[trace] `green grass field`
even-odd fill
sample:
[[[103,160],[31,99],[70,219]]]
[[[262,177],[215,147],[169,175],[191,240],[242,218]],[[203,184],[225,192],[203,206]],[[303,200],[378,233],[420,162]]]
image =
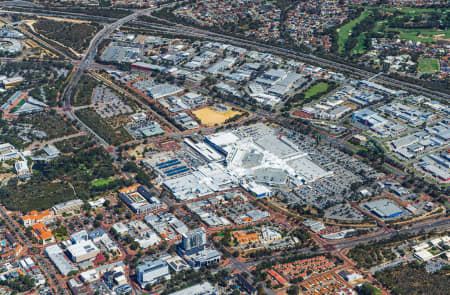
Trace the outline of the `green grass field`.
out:
[[[428,13],[436,11],[441,11],[440,9],[428,8],[422,8],[402,7],[396,8],[388,7],[374,7],[370,9],[377,9],[385,11],[396,12],[396,11],[399,12],[410,15],[416,15],[424,13]],[[446,9],[445,12],[449,11],[449,9]]]
[[[391,28],[387,29],[390,31],[394,31],[399,33],[398,38],[403,39],[414,41],[418,41],[426,43],[430,43],[434,42],[433,37],[434,36],[439,35],[443,35],[445,39],[446,38],[450,38],[450,30],[440,31],[442,30],[421,29],[423,30],[417,29],[404,29]]]
[[[104,179],[99,179],[91,182],[91,186],[96,187],[98,187],[106,185],[116,180],[113,178],[106,178]]]
[[[364,19],[368,16],[370,12],[368,10],[364,10],[359,17],[351,21],[340,28],[339,27],[338,38],[338,53],[342,54],[343,53],[345,49],[345,45],[347,41],[352,29]]]
[[[319,82],[321,83],[318,83],[309,88],[304,94],[306,99],[307,99],[317,94],[324,93],[326,93],[330,85],[324,82]]]
[[[434,73],[439,71],[439,63],[437,59],[433,58],[419,58],[418,63],[418,69],[419,73]]]

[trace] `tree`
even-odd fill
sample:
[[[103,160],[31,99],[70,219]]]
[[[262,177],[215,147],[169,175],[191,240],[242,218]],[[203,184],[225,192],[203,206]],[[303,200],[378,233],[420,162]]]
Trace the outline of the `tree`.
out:
[[[266,295],[266,292],[264,291],[264,287],[262,283],[259,283],[257,286],[257,294],[260,295]]]
[[[135,177],[135,179],[138,183],[146,185],[150,187],[152,186],[151,182],[151,178],[148,174],[141,170],[140,170]]]
[[[158,249],[162,251],[162,250],[166,250],[168,245],[167,241],[163,241],[158,247]]]
[[[297,285],[293,285],[287,290],[287,294],[292,295],[298,295],[299,293],[299,287]]]
[[[5,285],[14,290],[22,293],[31,290],[34,286],[34,279],[29,275],[19,275],[19,276],[13,279],[2,281],[0,281],[0,285]]]
[[[139,246],[139,243],[135,241],[133,241],[130,246],[131,251],[132,250],[136,250]]]
[[[136,163],[132,162],[128,162],[123,166],[123,170],[127,172],[138,172],[139,170],[138,165],[137,167]]]

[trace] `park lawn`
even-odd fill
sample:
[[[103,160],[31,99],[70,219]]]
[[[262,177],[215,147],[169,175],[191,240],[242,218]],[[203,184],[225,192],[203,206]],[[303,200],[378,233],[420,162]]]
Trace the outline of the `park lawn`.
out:
[[[330,85],[324,82],[319,82],[308,89],[305,93],[305,99],[307,99],[317,94],[324,93],[326,93]]]
[[[91,186],[95,187],[99,187],[107,185],[115,181],[115,178],[105,178],[103,179],[98,179],[91,182]]]
[[[360,16],[341,27],[338,32],[338,53],[342,54],[343,53],[345,49],[345,45],[347,41],[352,29],[369,15],[370,12],[368,10],[364,10],[361,14]]]
[[[430,43],[434,42],[433,37],[433,36],[440,35],[444,35],[444,38],[450,38],[450,30],[446,30],[442,31],[443,30],[421,29],[406,29],[390,28],[387,30],[391,31],[395,31],[399,33],[398,38],[403,39],[414,41],[418,41],[426,43]]]
[[[418,63],[418,69],[419,73],[434,73],[439,71],[439,61],[435,58],[419,58]]]
[[[436,11],[441,12],[441,9],[429,8],[422,8],[404,7],[400,7],[396,8],[390,7],[373,7],[370,9],[377,9],[385,11],[394,12],[399,12],[410,15],[416,15],[426,13],[430,13]],[[445,12],[449,11],[449,9],[447,9],[443,12]]]
[[[436,249],[437,250],[431,249],[430,249],[427,251],[431,253],[431,254],[436,256],[437,255],[441,253],[441,251],[440,251]]]

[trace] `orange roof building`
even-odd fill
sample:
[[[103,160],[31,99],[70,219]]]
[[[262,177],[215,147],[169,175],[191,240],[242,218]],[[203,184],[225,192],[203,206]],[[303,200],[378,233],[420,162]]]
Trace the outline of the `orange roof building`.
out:
[[[47,210],[40,212],[36,211],[32,211],[28,214],[21,217],[21,221],[24,226],[27,227],[41,222],[45,224],[52,222],[54,219],[54,215],[48,210]]]
[[[250,243],[259,243],[259,237],[257,233],[250,233],[248,234],[242,231],[238,231],[233,233],[233,236],[239,245],[246,245]]]
[[[32,225],[32,232],[34,236],[38,241],[44,245],[55,241],[51,231],[48,229],[46,225],[40,222],[41,223],[39,223]]]
[[[137,191],[138,187],[142,185],[139,184],[136,184],[134,185],[120,189],[119,192],[120,193],[128,194],[133,192]]]
[[[279,274],[275,271],[271,269],[269,271],[268,269],[268,274],[272,276],[278,283],[282,285],[286,285],[288,282]]]

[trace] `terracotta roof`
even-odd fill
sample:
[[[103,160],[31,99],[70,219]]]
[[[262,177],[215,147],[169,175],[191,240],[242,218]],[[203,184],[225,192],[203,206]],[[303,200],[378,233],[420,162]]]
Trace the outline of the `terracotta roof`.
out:
[[[140,185],[141,184],[136,184],[134,185],[120,189],[119,192],[120,193],[125,193],[131,191],[137,190],[137,189]]]
[[[43,219],[44,217],[51,216],[51,213],[47,210],[46,210],[39,213],[38,211],[34,211],[28,212],[30,213],[21,217],[22,220],[34,220],[37,222]]]
[[[32,226],[33,232],[34,232],[37,239],[41,240],[45,240],[49,239],[53,237],[52,233],[42,222],[35,224]]]

